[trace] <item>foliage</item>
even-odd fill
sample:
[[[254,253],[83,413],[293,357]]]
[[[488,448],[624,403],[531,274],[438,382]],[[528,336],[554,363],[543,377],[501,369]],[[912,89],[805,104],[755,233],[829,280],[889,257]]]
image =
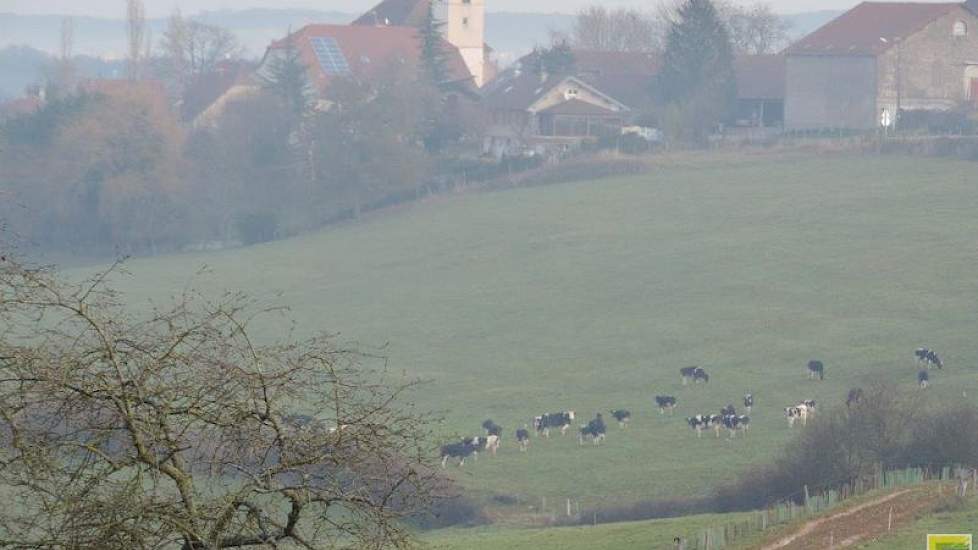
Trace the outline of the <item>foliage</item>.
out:
[[[662,101],[673,108],[673,116],[677,116],[682,133],[671,137],[694,143],[703,143],[716,124],[727,121],[736,106],[736,81],[733,63],[733,52],[728,30],[721,20],[711,0],[684,0],[677,10],[668,31],[662,69],[655,81],[655,90]]]
[[[531,70],[538,74],[561,75],[569,74],[573,72],[575,67],[575,59],[570,43],[564,40],[559,40],[547,48],[536,48],[531,54],[528,60]]]
[[[316,117],[312,131],[316,162],[315,180],[341,201],[354,218],[359,218],[363,205],[399,189],[414,188],[423,180],[428,169],[422,141],[425,118],[425,87],[398,76],[393,68],[390,77],[370,83],[348,80],[331,85],[330,98],[332,108]]]
[[[260,75],[266,88],[281,99],[297,119],[301,119],[308,111],[312,105],[311,95],[315,92],[310,83],[306,67],[301,58],[301,53],[294,43],[294,38],[291,32],[286,40],[286,46],[283,51],[271,59],[267,73]]]
[[[132,317],[120,296],[105,285],[110,270],[79,286],[64,283],[51,273],[25,267],[6,257],[0,267],[0,434],[0,491],[17,505],[0,508],[0,545],[33,548],[76,547],[115,549],[176,547],[201,550],[286,545],[303,548],[407,548],[410,539],[400,520],[428,506],[434,479],[422,443],[424,419],[400,408],[401,396],[412,384],[389,384],[385,375],[367,370],[356,352],[340,348],[326,335],[257,345],[250,328],[258,314],[252,302],[233,294],[213,302],[187,292],[173,307],[160,307],[145,318]]]
[[[715,5],[728,30],[734,50],[739,54],[752,55],[775,53],[788,44],[790,25],[788,21],[773,11],[772,7],[765,3],[757,3],[750,5],[741,5],[726,1],[719,1]]]
[[[444,26],[444,22],[438,20],[435,13],[435,2],[428,2],[427,11],[422,25],[419,31],[421,42],[421,57],[422,81],[438,86],[442,85],[449,80],[449,73],[447,67],[447,54],[444,43],[442,30]]]
[[[159,97],[144,87],[128,86],[113,94],[94,97],[84,95],[57,101],[33,115],[13,121],[12,142],[8,150],[0,152],[5,168],[0,178],[24,208],[5,212],[12,224],[37,243],[91,251],[126,253],[143,250],[152,251],[164,243],[180,242],[185,235],[180,223],[178,206],[185,189],[180,176],[182,169],[181,150],[183,133],[173,115]]]
[[[171,16],[160,43],[163,56],[163,71],[178,90],[184,90],[194,77],[214,70],[221,61],[240,58],[242,49],[233,33],[220,27],[185,18],[178,10]]]
[[[636,9],[622,8],[607,8],[597,4],[586,7],[577,13],[569,40],[575,49],[599,51],[634,52],[657,52],[661,50],[664,37],[664,28],[662,19]]]

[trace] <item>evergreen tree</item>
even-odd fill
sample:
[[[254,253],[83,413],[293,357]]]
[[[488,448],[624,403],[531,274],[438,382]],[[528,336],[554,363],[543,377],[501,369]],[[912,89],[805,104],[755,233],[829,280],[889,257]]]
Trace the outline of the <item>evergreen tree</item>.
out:
[[[292,113],[298,117],[303,116],[310,107],[310,86],[306,67],[301,58],[298,48],[294,45],[291,31],[284,52],[270,62],[267,74],[262,75],[266,88],[281,99]]]
[[[444,23],[438,20],[435,14],[434,1],[429,1],[426,16],[420,30],[421,46],[422,76],[424,80],[439,87],[449,80],[449,75],[446,62],[447,54],[445,50],[442,35],[442,30]]]
[[[676,118],[674,136],[684,140],[701,142],[707,137],[712,127],[727,120],[733,113],[736,103],[736,84],[733,49],[729,33],[711,0],[684,0],[677,10],[676,15],[668,31],[662,69],[656,81],[656,92]]]

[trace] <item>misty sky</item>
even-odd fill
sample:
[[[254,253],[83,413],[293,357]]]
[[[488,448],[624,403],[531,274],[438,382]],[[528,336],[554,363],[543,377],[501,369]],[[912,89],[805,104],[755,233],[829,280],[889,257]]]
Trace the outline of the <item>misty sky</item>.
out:
[[[265,7],[284,8],[290,7],[351,12],[361,12],[375,4],[376,0],[143,0],[151,17],[170,14],[176,6],[188,14],[204,10],[231,9],[241,9],[253,7]],[[63,14],[119,17],[124,10],[124,0],[0,0],[0,12],[43,14]],[[573,12],[583,6],[598,3],[605,5],[643,7],[655,5],[659,0],[559,0],[486,0],[490,11],[504,11]],[[854,6],[858,0],[766,0],[778,11],[786,13],[824,9],[842,9]],[[754,0],[747,0],[743,3],[752,3]]]

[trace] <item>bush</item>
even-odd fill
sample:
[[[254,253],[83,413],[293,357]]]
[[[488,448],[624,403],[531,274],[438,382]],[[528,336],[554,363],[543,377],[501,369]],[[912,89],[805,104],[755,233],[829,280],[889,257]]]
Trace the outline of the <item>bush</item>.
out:
[[[271,241],[276,237],[278,230],[278,225],[277,216],[274,212],[264,211],[245,214],[239,217],[236,223],[239,236],[242,242],[246,245],[256,244]]]
[[[411,518],[410,522],[420,529],[430,530],[456,526],[471,527],[490,523],[480,506],[470,499],[460,496],[455,496],[436,500],[427,513]]]

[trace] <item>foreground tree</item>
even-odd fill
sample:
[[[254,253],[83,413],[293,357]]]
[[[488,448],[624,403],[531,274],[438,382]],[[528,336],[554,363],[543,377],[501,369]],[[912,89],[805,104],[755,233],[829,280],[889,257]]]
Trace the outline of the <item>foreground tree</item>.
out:
[[[319,548],[350,547],[363,548],[404,547],[409,540],[399,520],[428,504],[432,476],[425,464],[423,421],[395,406],[409,385],[390,386],[357,364],[357,354],[335,347],[328,337],[266,345],[257,345],[249,329],[256,316],[247,301],[233,294],[215,303],[187,295],[171,309],[156,309],[141,319],[128,316],[119,297],[104,286],[111,270],[78,287],[65,284],[47,271],[27,268],[6,256],[0,258],[0,490],[9,506],[0,507],[0,548],[179,548],[185,550],[260,547]]]
[[[728,31],[711,0],[684,0],[677,10],[670,24],[663,60],[663,67],[655,83],[656,91],[664,103],[669,106],[667,129],[674,139],[702,144],[715,126],[729,118],[736,104],[736,81],[733,63],[733,50]]]

